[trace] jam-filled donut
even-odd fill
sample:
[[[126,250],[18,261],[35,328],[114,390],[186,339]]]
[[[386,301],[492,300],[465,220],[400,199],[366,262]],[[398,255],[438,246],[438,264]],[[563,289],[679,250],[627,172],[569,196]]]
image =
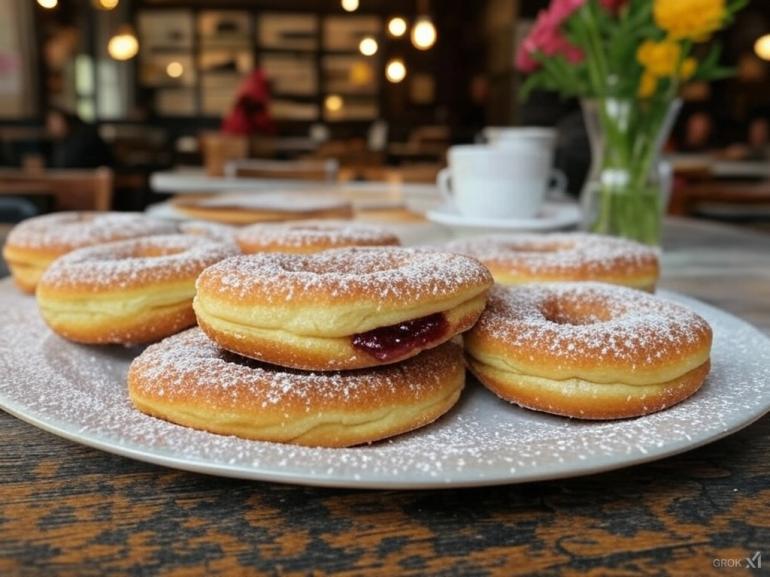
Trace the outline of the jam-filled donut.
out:
[[[195,324],[195,317],[191,306],[197,276],[207,267],[238,252],[234,246],[202,238],[182,235],[162,235],[112,243],[76,250],[56,260],[41,277],[36,293],[41,315],[54,332],[73,341],[95,344],[104,343],[135,344],[154,341]]]
[[[653,292],[659,275],[658,251],[650,247],[625,239],[585,233],[494,235],[450,242],[445,249],[477,258],[487,266],[498,284],[513,285],[534,282],[592,281],[617,284]]]
[[[175,226],[171,223],[151,218],[138,213],[98,212],[61,212],[27,219],[13,228],[10,232],[3,250],[3,256],[7,262],[16,284],[23,291],[33,293],[40,277],[46,268],[58,257],[79,248],[120,240],[160,234],[167,234],[175,232]]]
[[[329,249],[356,246],[380,246],[401,244],[397,236],[381,227],[348,221],[338,221],[309,220],[284,223],[267,223],[251,225],[240,230],[236,235],[236,239],[242,251],[247,254],[263,252],[310,253]]]
[[[214,341],[227,350],[270,363],[306,370],[342,370],[368,367],[397,362],[440,344],[472,326],[485,306],[487,292],[493,281],[488,271],[475,259],[456,254],[393,247],[336,249],[308,255],[266,253],[229,258],[205,270],[198,280],[194,306],[200,326]]]
[[[446,343],[398,365],[348,372],[306,373],[259,363],[221,350],[195,327],[150,346],[131,365],[128,375],[129,395],[135,406],[144,413],[182,425],[221,434],[251,439],[311,446],[342,447],[375,441],[427,425],[448,411],[457,401],[464,385],[465,375],[461,347],[453,343]]]
[[[475,327],[465,335],[466,354],[470,369],[485,386],[502,398],[527,408],[583,419],[614,419],[638,416],[665,409],[687,398],[700,388],[709,372],[712,330],[704,319],[682,306],[633,289],[600,283],[552,283],[514,287],[497,286],[491,291],[488,307]]]

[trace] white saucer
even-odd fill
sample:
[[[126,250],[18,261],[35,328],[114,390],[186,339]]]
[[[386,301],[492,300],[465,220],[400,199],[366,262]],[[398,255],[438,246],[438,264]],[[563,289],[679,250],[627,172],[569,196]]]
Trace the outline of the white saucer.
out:
[[[579,205],[571,203],[546,203],[539,214],[533,218],[524,219],[471,217],[459,214],[455,208],[447,205],[442,205],[427,212],[426,216],[428,220],[462,231],[501,232],[549,231],[562,229],[574,226],[580,222],[581,214]]]

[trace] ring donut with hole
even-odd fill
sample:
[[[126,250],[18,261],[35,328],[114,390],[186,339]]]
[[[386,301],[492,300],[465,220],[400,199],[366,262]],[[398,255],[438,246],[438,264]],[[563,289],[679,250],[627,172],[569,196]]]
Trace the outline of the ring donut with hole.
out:
[[[658,253],[655,249],[627,239],[583,233],[493,235],[450,242],[445,246],[446,250],[475,257],[488,267],[498,284],[513,285],[536,282],[593,281],[622,285],[653,292],[659,275]]]
[[[488,306],[476,326],[465,335],[466,357],[471,371],[488,388],[502,398],[527,408],[582,419],[616,419],[638,416],[665,409],[689,397],[701,387],[710,369],[711,328],[704,319],[682,306],[634,289],[601,283],[551,283],[507,287],[497,286],[491,292]]]
[[[45,215],[24,220],[11,230],[3,248],[3,256],[7,262],[16,285],[24,292],[33,293],[40,277],[48,266],[57,258],[76,249],[122,240],[160,234],[167,234],[175,232],[175,227],[172,223],[152,218],[140,213],[100,212],[85,212],[64,212]]]
[[[195,324],[192,302],[197,276],[207,267],[238,252],[235,245],[187,235],[162,235],[105,244],[76,250],[58,259],[48,268],[39,281],[36,294],[41,316],[53,331],[69,340],[93,344],[135,344],[151,342],[172,334]]]

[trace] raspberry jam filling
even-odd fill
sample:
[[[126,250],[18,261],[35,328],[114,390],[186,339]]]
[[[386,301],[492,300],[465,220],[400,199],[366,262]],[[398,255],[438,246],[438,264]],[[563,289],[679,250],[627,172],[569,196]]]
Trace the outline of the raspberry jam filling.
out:
[[[415,349],[439,340],[446,335],[449,325],[443,313],[436,313],[431,315],[385,327],[381,327],[364,333],[357,334],[352,337],[352,343],[354,347],[367,353],[380,361],[387,361],[402,357]]]

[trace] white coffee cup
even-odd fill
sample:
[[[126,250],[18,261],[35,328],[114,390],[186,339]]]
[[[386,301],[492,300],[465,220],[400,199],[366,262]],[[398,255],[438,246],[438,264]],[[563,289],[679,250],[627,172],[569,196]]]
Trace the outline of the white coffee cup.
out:
[[[542,207],[552,174],[552,155],[544,154],[540,146],[516,146],[515,150],[505,146],[477,145],[459,145],[450,148],[448,154],[448,167],[438,173],[437,185],[442,195],[461,214],[468,217],[529,219],[535,217]],[[563,180],[557,182],[556,187],[563,189]]]

